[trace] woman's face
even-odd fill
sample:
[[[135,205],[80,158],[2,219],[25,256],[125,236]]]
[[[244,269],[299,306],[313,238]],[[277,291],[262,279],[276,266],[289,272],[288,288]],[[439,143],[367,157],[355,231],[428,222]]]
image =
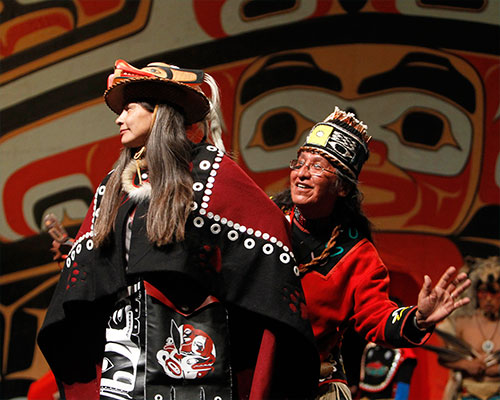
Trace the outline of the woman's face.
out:
[[[318,154],[307,152],[302,152],[298,158],[298,162],[305,164],[299,169],[292,169],[290,174],[291,192],[292,199],[306,218],[320,218],[328,216],[332,212],[337,196],[344,196],[343,189],[337,189],[336,181],[339,179],[335,173],[335,168],[322,156]],[[329,171],[322,170],[319,176],[315,170],[311,167],[315,164],[317,164]]]
[[[147,110],[138,103],[130,103],[126,105],[121,113],[115,121],[120,128],[121,142],[125,147],[134,148],[143,146],[146,142],[152,123],[153,113]]]

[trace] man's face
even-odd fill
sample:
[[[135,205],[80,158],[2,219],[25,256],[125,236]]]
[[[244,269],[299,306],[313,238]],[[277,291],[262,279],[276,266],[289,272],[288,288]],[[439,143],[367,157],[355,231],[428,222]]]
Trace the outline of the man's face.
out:
[[[460,58],[446,53],[411,46],[358,44],[313,48],[278,54],[257,60],[242,75],[237,94],[233,146],[254,179],[269,192],[275,192],[286,186],[287,164],[303,141],[310,128],[331,113],[335,105],[354,112],[368,125],[368,134],[374,137],[369,146],[371,154],[360,176],[367,211],[377,225],[389,229],[420,231],[424,225],[425,230],[443,234],[452,232],[463,219],[472,202],[474,190],[478,183],[481,152],[475,150],[481,147],[483,139],[483,97],[481,83],[474,69]]]
[[[477,296],[479,309],[487,316],[497,318],[500,307],[500,284],[496,282],[492,283],[480,283],[477,289]]]
[[[305,151],[302,151],[298,158],[298,164],[303,167],[290,170],[290,180],[291,196],[293,201],[299,208],[306,218],[322,218],[330,215],[334,207],[338,192],[336,181],[339,179],[336,174],[333,166],[321,155]],[[321,170],[314,166],[323,168]]]

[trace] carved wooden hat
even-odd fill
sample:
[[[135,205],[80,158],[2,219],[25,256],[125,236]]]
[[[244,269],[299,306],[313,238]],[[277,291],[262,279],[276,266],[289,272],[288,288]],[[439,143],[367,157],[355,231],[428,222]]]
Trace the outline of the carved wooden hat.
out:
[[[299,148],[298,153],[305,151],[309,151],[321,154],[327,159],[342,173],[353,179],[357,180],[363,164],[369,158],[368,142],[372,138],[366,134],[367,126],[357,119],[353,113],[348,113],[335,106],[335,110],[321,122],[317,123],[311,130],[304,144]]]
[[[210,109],[210,103],[207,97],[201,90],[199,86],[204,80],[204,74],[203,70],[185,69],[159,62],[149,63],[146,68],[139,69],[132,66],[123,60],[116,60],[114,72],[108,77],[107,86],[104,96],[106,103],[115,113],[120,114],[127,103],[141,101],[148,101],[154,103],[164,103],[172,106],[180,111],[184,115],[186,125],[200,121],[206,116]]]

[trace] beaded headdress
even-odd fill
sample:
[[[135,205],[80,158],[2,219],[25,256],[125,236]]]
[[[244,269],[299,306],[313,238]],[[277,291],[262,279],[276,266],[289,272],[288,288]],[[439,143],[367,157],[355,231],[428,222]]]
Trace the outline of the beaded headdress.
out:
[[[347,112],[335,107],[334,111],[326,117],[324,121],[316,124],[311,130],[303,146],[299,148],[298,153],[305,151],[312,151],[320,154],[329,160],[340,172],[352,179],[357,180],[363,164],[367,160],[369,155],[368,144],[371,139],[367,134],[367,127],[363,122],[358,120],[353,113]]]
[[[480,285],[485,284],[489,287],[496,284],[500,284],[500,256],[492,256],[485,258],[466,256],[464,259],[465,263],[459,272],[466,272],[472,284],[466,290],[461,297],[469,297],[470,303],[452,313],[454,318],[463,315],[472,315],[478,307],[477,294],[477,290]]]

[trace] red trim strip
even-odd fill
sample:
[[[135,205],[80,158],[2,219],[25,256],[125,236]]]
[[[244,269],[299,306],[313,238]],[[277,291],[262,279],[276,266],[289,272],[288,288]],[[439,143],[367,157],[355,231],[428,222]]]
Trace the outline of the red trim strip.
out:
[[[203,308],[213,303],[220,302],[216,297],[209,295],[201,305],[191,312],[186,314],[178,309],[161,291],[148,282],[144,280],[144,285],[146,294],[156,299],[179,314],[180,314],[186,317]]]

